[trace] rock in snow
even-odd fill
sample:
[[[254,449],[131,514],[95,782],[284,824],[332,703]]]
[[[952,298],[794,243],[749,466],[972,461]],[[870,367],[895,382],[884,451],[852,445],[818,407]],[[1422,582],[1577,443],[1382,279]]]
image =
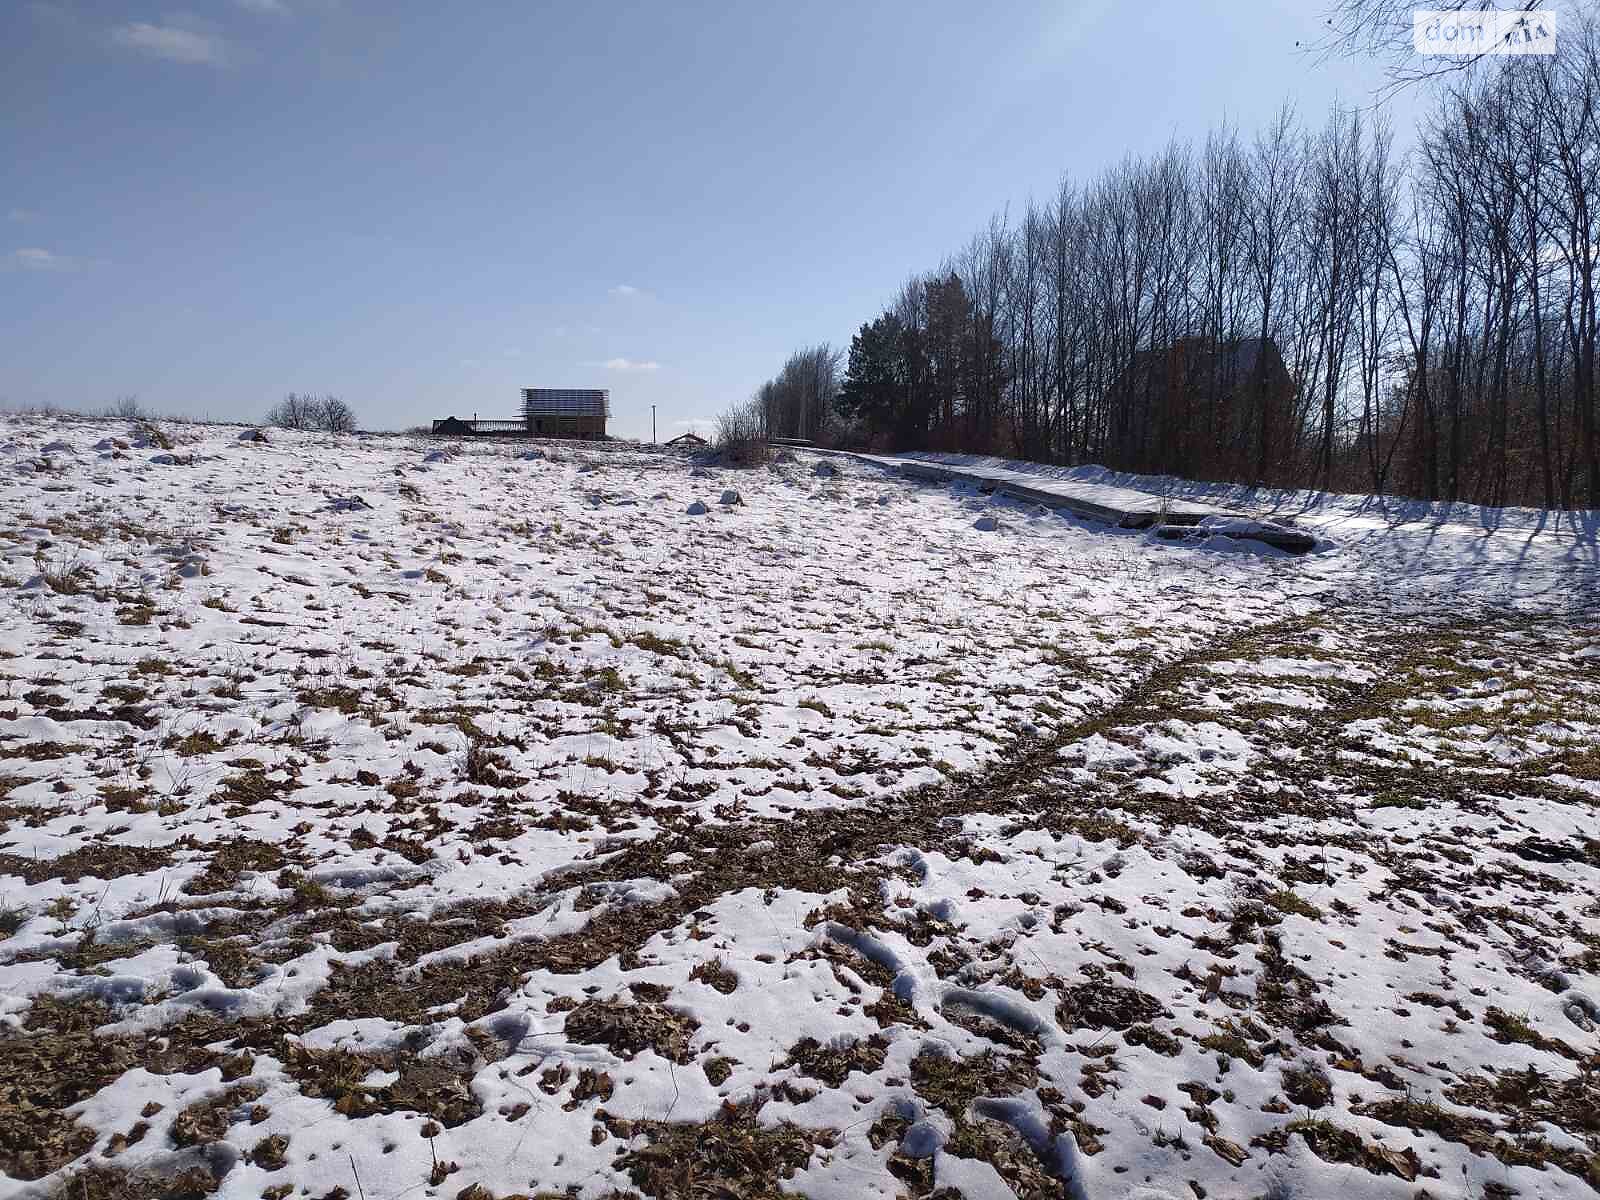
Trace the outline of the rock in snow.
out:
[[[686,515],[702,515],[708,512],[707,506],[702,501],[694,501],[686,509]]]
[[[730,506],[742,504],[742,499],[739,492],[735,490],[729,489],[722,492],[719,503],[726,506]]]
[[[943,1147],[946,1139],[944,1134],[934,1123],[924,1120],[911,1125],[904,1134],[900,1149],[908,1157],[914,1159],[930,1157]]]
[[[986,532],[993,531],[997,531],[1000,527],[999,519],[991,515],[987,515],[978,518],[973,524],[973,529]]]

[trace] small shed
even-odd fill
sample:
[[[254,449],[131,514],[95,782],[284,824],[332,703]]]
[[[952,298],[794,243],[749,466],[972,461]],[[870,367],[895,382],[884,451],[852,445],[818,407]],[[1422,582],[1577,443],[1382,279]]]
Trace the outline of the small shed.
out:
[[[707,439],[691,431],[682,434],[668,441],[665,445],[671,447],[677,446],[688,447],[703,447],[708,444]]]

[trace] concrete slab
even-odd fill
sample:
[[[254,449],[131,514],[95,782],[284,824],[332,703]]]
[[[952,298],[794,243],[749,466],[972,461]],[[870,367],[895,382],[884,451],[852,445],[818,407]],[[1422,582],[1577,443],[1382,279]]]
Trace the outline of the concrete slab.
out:
[[[889,455],[851,455],[912,477],[941,482],[962,482],[1022,501],[1071,512],[1078,516],[1123,528],[1154,529],[1167,541],[1192,536],[1224,536],[1254,540],[1299,554],[1315,547],[1317,539],[1305,532],[1204,503],[1177,501],[1128,488],[1048,478],[1032,473],[991,466],[967,465],[956,466]]]

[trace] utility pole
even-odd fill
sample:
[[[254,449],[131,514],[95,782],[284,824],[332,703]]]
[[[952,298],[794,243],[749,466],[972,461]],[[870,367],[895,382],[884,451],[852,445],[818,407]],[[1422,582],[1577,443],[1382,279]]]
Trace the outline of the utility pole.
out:
[[[652,403],[652,445],[657,444],[656,427],[656,405]]]

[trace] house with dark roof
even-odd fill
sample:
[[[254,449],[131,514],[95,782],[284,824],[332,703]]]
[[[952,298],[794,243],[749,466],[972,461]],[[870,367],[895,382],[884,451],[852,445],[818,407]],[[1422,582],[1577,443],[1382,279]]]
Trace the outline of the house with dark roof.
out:
[[[1166,346],[1140,351],[1110,387],[1109,407],[1121,420],[1110,436],[1119,461],[1132,469],[1181,474],[1236,474],[1259,456],[1263,436],[1275,443],[1292,421],[1296,385],[1273,338],[1250,337],[1222,340],[1199,336],[1180,339]]]

